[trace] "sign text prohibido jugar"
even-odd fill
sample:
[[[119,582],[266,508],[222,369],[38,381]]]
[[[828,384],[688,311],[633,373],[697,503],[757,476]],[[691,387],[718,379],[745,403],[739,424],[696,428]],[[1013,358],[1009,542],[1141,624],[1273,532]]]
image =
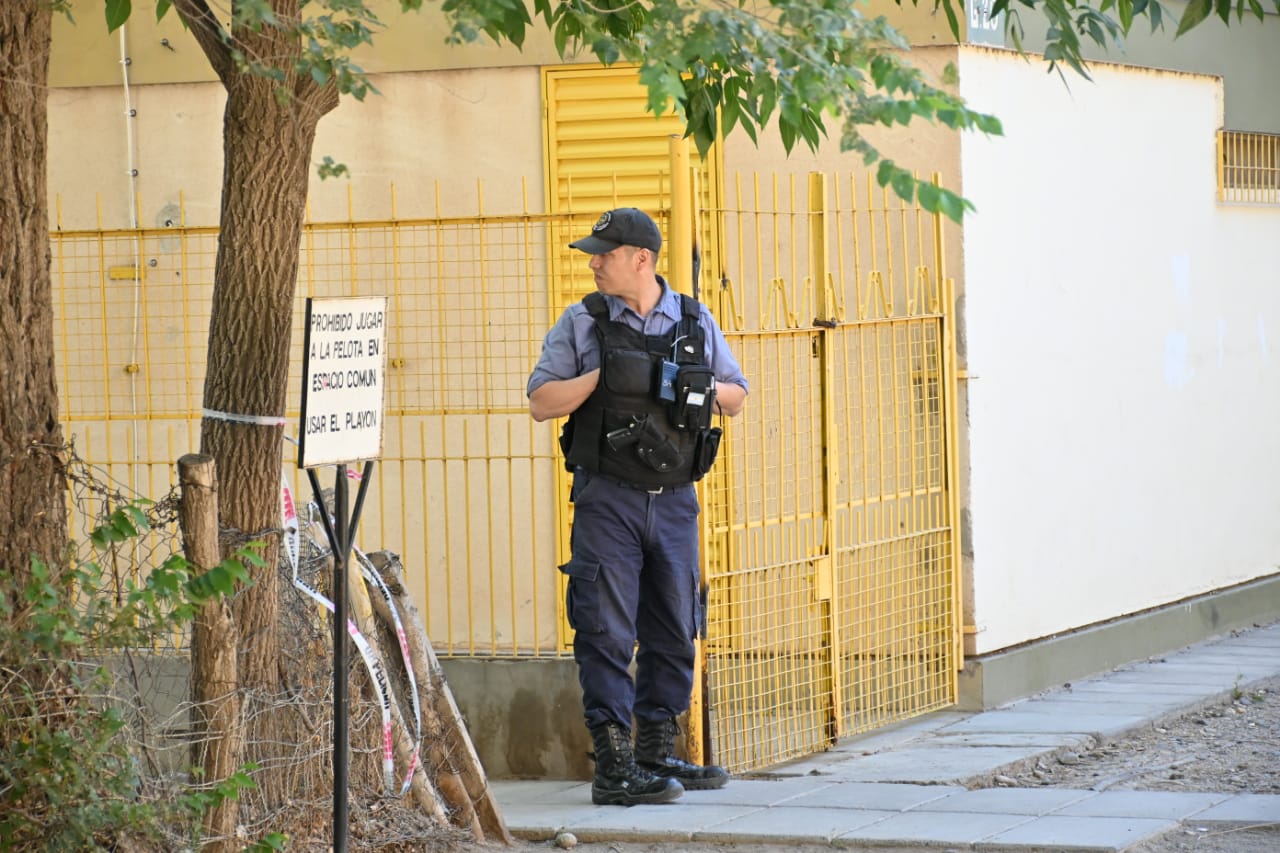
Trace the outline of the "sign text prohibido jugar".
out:
[[[381,453],[382,439],[387,317],[385,297],[362,297],[358,298],[308,299],[304,341],[304,363],[298,467],[303,468],[378,458]]]
[[[334,775],[333,853],[346,853],[348,837],[349,719],[347,674],[348,632],[354,628],[348,617],[347,582],[349,558],[355,541],[361,509],[370,483],[374,461],[381,455],[387,322],[386,297],[307,299],[304,344],[304,361],[298,466],[307,471],[325,529],[333,553]],[[348,517],[348,465],[355,461],[365,461],[354,505]],[[317,467],[336,465],[331,516],[328,511]]]

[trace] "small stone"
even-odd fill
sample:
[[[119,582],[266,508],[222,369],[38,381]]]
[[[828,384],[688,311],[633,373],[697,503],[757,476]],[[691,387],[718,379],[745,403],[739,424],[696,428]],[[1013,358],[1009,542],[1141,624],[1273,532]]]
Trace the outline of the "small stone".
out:
[[[1004,775],[997,775],[993,778],[995,783],[1000,786],[1009,787],[1016,786],[1017,782],[1014,778]]]
[[[578,841],[576,837],[573,833],[566,831],[562,831],[557,833],[554,840],[557,847],[567,850],[573,848],[577,845]]]
[[[1058,756],[1058,762],[1064,765],[1071,766],[1079,764],[1080,760],[1079,756],[1072,752],[1066,752]]]

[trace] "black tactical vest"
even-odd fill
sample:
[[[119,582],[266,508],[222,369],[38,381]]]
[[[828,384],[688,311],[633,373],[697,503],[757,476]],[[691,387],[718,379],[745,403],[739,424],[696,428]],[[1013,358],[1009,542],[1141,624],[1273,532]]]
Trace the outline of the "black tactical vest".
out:
[[[703,477],[714,458],[721,430],[709,428],[714,391],[705,355],[705,333],[699,321],[699,302],[682,294],[682,317],[667,335],[651,336],[609,318],[608,304],[601,293],[591,293],[582,302],[593,318],[601,352],[601,374],[596,389],[568,419],[560,439],[568,470],[579,468],[648,488],[686,484]]]

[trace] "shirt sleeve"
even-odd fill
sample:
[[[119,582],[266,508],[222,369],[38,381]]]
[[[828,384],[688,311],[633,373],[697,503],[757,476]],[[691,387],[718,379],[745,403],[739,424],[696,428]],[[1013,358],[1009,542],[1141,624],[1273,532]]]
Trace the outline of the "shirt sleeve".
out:
[[[717,382],[736,384],[749,392],[749,384],[714,317],[706,305],[702,304],[700,308],[700,321],[707,335],[707,360]]]
[[[598,366],[599,357],[595,354],[593,321],[581,303],[576,303],[565,310],[545,336],[541,354],[527,382],[526,395],[531,394],[539,387],[549,381],[569,379],[581,375]]]

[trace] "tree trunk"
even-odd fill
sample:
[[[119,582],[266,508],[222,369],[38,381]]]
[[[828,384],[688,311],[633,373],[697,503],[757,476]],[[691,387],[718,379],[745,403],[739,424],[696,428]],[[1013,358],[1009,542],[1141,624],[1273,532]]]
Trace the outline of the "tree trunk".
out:
[[[215,458],[221,487],[220,510],[224,554],[251,540],[266,542],[262,555],[268,565],[252,570],[253,584],[236,596],[233,609],[238,632],[240,685],[249,696],[267,699],[282,690],[278,636],[280,495],[283,423],[263,422],[285,414],[295,287],[312,149],[318,120],[338,103],[336,91],[318,88],[311,80],[298,81],[288,97],[278,98],[282,84],[249,74],[233,74],[225,80],[228,96],[224,120],[224,165],[221,224],[209,334],[201,450]],[[274,767],[272,751],[288,748],[274,728],[275,714],[250,712],[246,759]],[[268,805],[288,795],[267,775],[257,781]],[[297,51],[296,44],[260,45],[265,56]]]
[[[227,599],[219,598],[202,607],[196,617],[192,634],[192,694],[197,737],[193,758],[195,765],[203,769],[205,781],[215,783],[228,778],[237,770],[242,747],[240,735],[240,696],[237,687],[235,628]],[[180,522],[187,559],[201,569],[211,569],[221,561],[218,539],[218,490],[216,469],[211,457],[198,454],[186,454],[177,461],[182,491]],[[242,844],[236,840],[239,799],[228,798],[210,808],[204,815],[205,853],[231,853]]]
[[[25,578],[32,554],[49,564],[57,564],[63,555],[67,537],[61,432],[55,370],[46,171],[47,149],[47,84],[52,14],[47,0],[6,0],[0,4],[0,149],[5,155],[0,160],[0,565]]]

